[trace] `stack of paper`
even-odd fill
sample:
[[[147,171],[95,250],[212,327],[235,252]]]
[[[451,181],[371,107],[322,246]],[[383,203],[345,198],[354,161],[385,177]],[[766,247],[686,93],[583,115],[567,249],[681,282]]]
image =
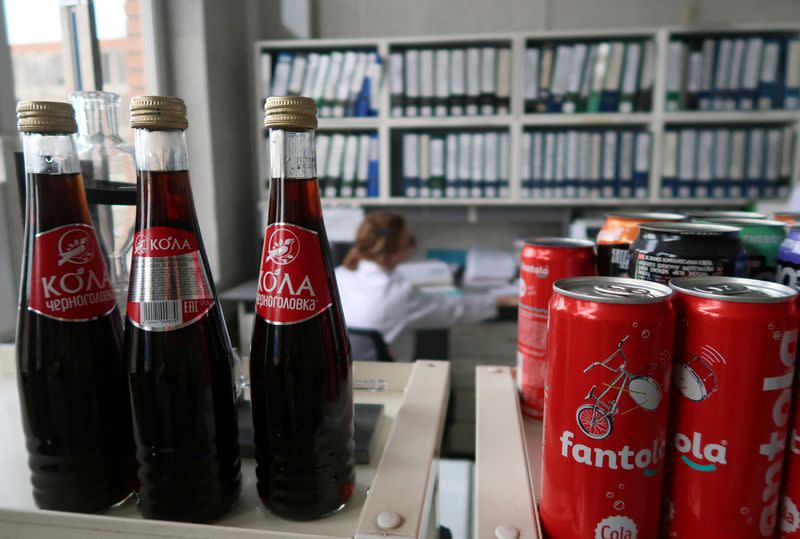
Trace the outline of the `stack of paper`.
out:
[[[397,266],[396,271],[407,279],[414,285],[418,287],[443,286],[452,286],[453,282],[453,276],[451,271],[447,264],[441,261],[435,260],[426,260],[422,261],[413,261],[404,263]]]
[[[516,274],[516,264],[513,255],[509,252],[484,248],[471,248],[467,254],[466,264],[463,279],[463,286],[468,287],[497,288],[507,284]]]

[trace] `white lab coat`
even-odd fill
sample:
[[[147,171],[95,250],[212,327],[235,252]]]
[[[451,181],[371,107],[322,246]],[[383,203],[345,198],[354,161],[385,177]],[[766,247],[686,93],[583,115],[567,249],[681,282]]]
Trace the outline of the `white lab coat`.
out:
[[[485,295],[444,296],[427,294],[418,290],[403,276],[395,271],[389,271],[372,261],[360,261],[356,270],[350,270],[341,266],[336,268],[335,272],[346,324],[349,328],[374,329],[380,332],[389,346],[396,361],[414,361],[414,329],[435,328],[448,328],[458,322],[475,322],[496,316],[497,309],[494,297]]]

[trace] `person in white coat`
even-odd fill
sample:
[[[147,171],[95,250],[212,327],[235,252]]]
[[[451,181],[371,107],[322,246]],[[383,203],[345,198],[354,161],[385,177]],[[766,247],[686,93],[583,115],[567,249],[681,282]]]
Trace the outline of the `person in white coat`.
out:
[[[414,352],[414,329],[447,328],[458,322],[474,322],[495,317],[499,305],[515,304],[515,298],[484,295],[444,296],[427,294],[415,288],[405,277],[395,270],[397,265],[409,259],[414,251],[415,241],[402,215],[387,211],[378,211],[367,214],[357,231],[354,244],[339,267],[335,271],[346,325],[351,328],[376,330],[381,333],[395,361],[412,361]]]

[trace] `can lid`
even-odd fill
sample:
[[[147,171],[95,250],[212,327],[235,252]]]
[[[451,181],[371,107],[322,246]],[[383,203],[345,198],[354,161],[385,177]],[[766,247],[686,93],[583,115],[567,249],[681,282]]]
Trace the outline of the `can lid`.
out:
[[[264,126],[268,128],[305,130],[316,129],[318,124],[317,117],[317,109],[315,101],[308,97],[296,96],[280,97],[269,97],[265,103],[265,113]]]
[[[784,229],[788,226],[786,222],[765,219],[753,218],[706,218],[710,222],[738,227],[753,226],[760,226],[772,228],[779,228]]]
[[[590,240],[559,237],[536,237],[538,238],[526,239],[524,244],[545,247],[568,248],[594,248],[594,243]]]
[[[665,233],[672,233],[688,235],[719,235],[739,232],[740,228],[726,225],[707,223],[661,223],[647,223],[640,225],[640,230]]]
[[[74,109],[70,103],[50,101],[23,101],[18,103],[16,110],[18,118],[18,130],[23,133],[39,133],[72,134],[77,132],[77,126]]]
[[[678,213],[656,212],[618,212],[606,214],[606,218],[615,218],[640,221],[672,221],[677,222],[686,220],[688,216]]]
[[[767,219],[766,215],[761,213],[748,211],[715,210],[714,210],[703,210],[699,211],[687,212],[688,217],[692,219],[699,218],[740,218]]]
[[[784,302],[796,296],[798,292],[787,286],[776,283],[742,278],[718,276],[703,276],[701,277],[685,277],[672,279],[669,284],[672,289],[678,292],[694,296],[722,301],[746,303],[779,303]]]
[[[672,294],[672,290],[667,286],[652,282],[635,279],[616,277],[573,277],[556,281],[553,286],[554,291],[571,298],[602,303],[627,304],[642,304],[657,303],[665,300]]]

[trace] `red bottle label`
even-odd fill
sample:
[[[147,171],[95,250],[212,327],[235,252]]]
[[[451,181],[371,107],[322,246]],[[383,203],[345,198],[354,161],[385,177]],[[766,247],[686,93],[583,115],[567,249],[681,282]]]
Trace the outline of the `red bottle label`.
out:
[[[177,228],[156,226],[145,229],[135,235],[129,295],[127,306],[127,316],[135,326],[148,331],[169,331],[186,327],[204,316],[215,303],[209,278],[200,255],[197,237],[193,232]]]
[[[29,309],[47,317],[63,321],[85,321],[101,317],[112,312],[116,305],[115,297],[94,229],[91,225],[77,223],[62,226],[37,234],[34,239],[30,284]]]
[[[331,306],[331,295],[327,281],[321,243],[318,234],[314,231],[288,223],[273,223],[267,227],[259,277],[256,304],[257,313],[269,323],[283,325],[294,324],[308,320],[320,314]]]

